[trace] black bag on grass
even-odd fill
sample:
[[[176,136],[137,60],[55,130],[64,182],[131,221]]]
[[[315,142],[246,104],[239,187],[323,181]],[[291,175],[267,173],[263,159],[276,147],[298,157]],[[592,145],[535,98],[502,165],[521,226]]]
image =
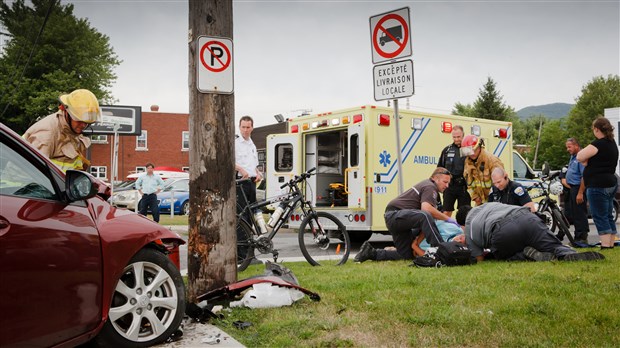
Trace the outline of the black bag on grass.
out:
[[[435,257],[438,259],[442,266],[449,266],[468,265],[472,263],[471,256],[471,250],[464,244],[451,241],[453,242],[443,242],[439,244]]]

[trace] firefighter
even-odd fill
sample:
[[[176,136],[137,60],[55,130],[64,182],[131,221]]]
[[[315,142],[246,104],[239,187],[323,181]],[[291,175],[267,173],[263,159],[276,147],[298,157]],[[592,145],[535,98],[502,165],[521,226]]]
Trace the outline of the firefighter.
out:
[[[464,171],[464,177],[466,181],[471,198],[477,205],[481,205],[487,201],[492,185],[491,172],[496,168],[503,168],[503,164],[500,159],[492,154],[487,153],[485,150],[484,140],[474,135],[468,135],[463,138],[461,145],[461,156],[466,156]]]
[[[82,170],[88,170],[90,162],[86,157],[86,151],[92,141],[82,133],[91,124],[100,120],[101,114],[98,101],[93,93],[85,89],[78,89],[68,94],[59,96],[60,104],[58,111],[40,120],[33,125],[24,133],[23,137],[64,171],[71,169]]]

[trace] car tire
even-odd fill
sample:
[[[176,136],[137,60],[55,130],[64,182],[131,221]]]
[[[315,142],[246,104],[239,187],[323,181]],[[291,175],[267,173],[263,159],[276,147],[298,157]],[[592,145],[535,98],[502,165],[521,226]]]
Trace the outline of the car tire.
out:
[[[150,248],[146,248],[139,251],[128,263],[116,285],[112,298],[107,321],[97,339],[98,345],[104,347],[146,347],[164,342],[170,335],[178,329],[185,312],[185,287],[180,272],[173,263],[165,254],[158,250]],[[141,279],[137,280],[136,273]],[[135,323],[141,324],[136,328]]]
[[[187,201],[182,204],[181,210],[180,214],[188,216],[189,214],[189,201]]]

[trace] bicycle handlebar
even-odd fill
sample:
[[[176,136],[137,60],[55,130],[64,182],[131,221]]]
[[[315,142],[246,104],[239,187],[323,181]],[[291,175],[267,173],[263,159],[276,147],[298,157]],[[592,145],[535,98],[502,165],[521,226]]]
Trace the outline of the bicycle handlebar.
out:
[[[300,175],[296,175],[287,183],[285,183],[279,187],[282,189],[288,186],[290,186],[289,187],[298,183],[308,178],[313,175],[312,172],[316,171],[316,167],[313,167]]]

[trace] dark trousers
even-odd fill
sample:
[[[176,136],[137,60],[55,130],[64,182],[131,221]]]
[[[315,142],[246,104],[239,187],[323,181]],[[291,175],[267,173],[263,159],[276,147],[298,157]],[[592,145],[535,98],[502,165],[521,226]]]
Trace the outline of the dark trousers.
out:
[[[467,186],[460,186],[456,185],[452,187],[452,183],[443,193],[443,211],[454,211],[455,202],[458,202],[458,208],[465,205],[471,205],[471,198],[467,190]]]
[[[241,185],[237,186],[236,192],[237,212],[238,215],[246,206],[245,202],[243,198],[242,192],[244,193],[247,200],[247,204],[250,204],[256,202],[256,186],[253,182],[249,181],[244,181]],[[243,246],[238,246],[237,250],[238,256],[244,259],[247,252],[247,247]],[[237,227],[236,231],[237,237],[237,241],[245,241],[246,237],[241,229]],[[251,214],[254,212],[246,212],[246,215],[244,217],[249,224],[253,226],[252,222],[252,218]]]
[[[150,209],[154,221],[158,223],[159,221],[159,208],[157,196],[154,192],[153,194],[143,194],[143,195],[139,203],[139,214],[146,216],[149,209]]]
[[[585,192],[583,193],[584,201],[582,204],[577,204],[576,199],[579,189],[580,185],[570,185],[569,213],[572,218],[572,222],[575,228],[575,240],[587,240],[588,235],[589,231],[589,225],[587,215],[587,202]]]
[[[551,232],[538,216],[525,210],[521,210],[504,218],[501,222],[494,227],[491,237],[491,252],[496,259],[513,261],[526,260],[522,250],[528,246],[532,247],[539,251],[553,253],[560,259],[569,254],[575,253],[574,250],[562,244],[558,238]]]
[[[388,230],[392,236],[396,250],[392,250],[376,249],[376,260],[389,260],[414,259],[412,244],[420,231],[424,233],[427,241],[431,246],[435,247],[439,245],[443,240],[433,218],[430,213],[421,210],[411,209],[403,209],[405,210],[386,211],[384,216]]]

